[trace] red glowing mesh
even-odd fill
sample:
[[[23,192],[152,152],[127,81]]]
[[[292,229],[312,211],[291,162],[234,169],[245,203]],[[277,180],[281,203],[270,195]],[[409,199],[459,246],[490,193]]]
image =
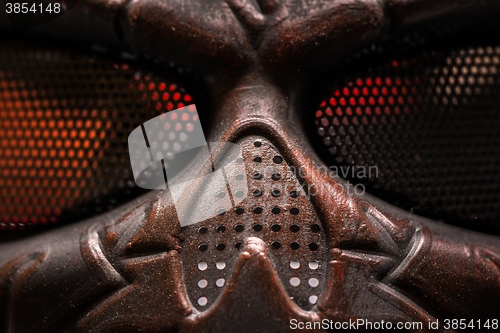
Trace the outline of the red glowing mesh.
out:
[[[386,121],[386,118],[368,117],[373,115],[380,116],[384,114],[388,116],[392,114],[399,115],[403,113],[408,114],[419,111],[418,105],[423,103],[421,88],[421,80],[417,77],[383,77],[377,76],[373,78],[358,78],[354,81],[350,81],[342,88],[335,89],[328,100],[324,100],[320,103],[320,107],[316,112],[317,124],[326,127],[330,125],[339,126],[341,122],[347,127],[350,123],[356,126],[360,124],[367,125],[371,123],[375,125],[380,121]],[[392,68],[408,67],[408,62],[404,62],[392,61]],[[359,117],[349,118],[353,116]]]
[[[500,232],[500,174],[498,170],[498,158],[500,151],[500,47],[495,45],[476,45],[466,47],[427,51],[423,50],[414,51],[415,57],[376,65],[359,67],[344,79],[335,82],[315,112],[315,123],[316,138],[326,162],[336,166],[353,167],[345,178],[365,185],[368,192],[415,213],[483,231]],[[378,168],[378,174],[356,176],[358,172],[373,166]]]
[[[117,64],[85,55],[29,45],[23,43],[3,42],[0,55],[0,231],[11,230],[24,230],[36,226],[71,221],[103,212],[129,200],[143,191],[137,189],[133,181],[128,154],[127,139],[130,132],[145,121],[157,115],[193,103],[193,98],[183,88],[157,75],[131,68],[128,64]],[[189,132],[190,119],[181,119],[175,128],[179,132]]]

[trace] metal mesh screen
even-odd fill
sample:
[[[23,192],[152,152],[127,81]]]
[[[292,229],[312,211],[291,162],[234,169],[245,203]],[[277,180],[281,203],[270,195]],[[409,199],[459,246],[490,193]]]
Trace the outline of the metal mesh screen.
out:
[[[237,263],[245,248],[245,241],[250,237],[258,237],[265,243],[275,269],[282,281],[284,288],[297,305],[305,309],[311,309],[318,301],[326,286],[325,276],[328,269],[329,255],[324,231],[308,195],[302,188],[295,171],[291,168],[271,142],[259,136],[250,136],[237,143],[241,146],[246,175],[239,174],[235,177],[247,177],[249,184],[249,195],[236,207],[226,212],[222,209],[219,215],[211,219],[184,228],[184,237],[182,256],[186,286],[192,302],[199,310],[205,310],[212,305],[229,285]],[[264,284],[269,282],[261,279],[260,283]]]
[[[0,56],[0,231],[11,230],[24,230],[37,225],[47,225],[79,219],[106,211],[143,193],[134,183],[128,154],[127,139],[131,131],[145,121],[157,115],[192,103],[193,97],[173,80],[175,67],[156,69],[154,75],[146,69],[127,63],[118,63],[76,51],[68,52],[60,49],[23,42],[2,41]],[[181,133],[188,131],[190,119],[179,119],[172,141],[178,140]]]
[[[368,65],[359,65],[331,86],[315,113],[315,134],[321,150],[333,167],[332,171],[345,178],[365,185],[368,192],[415,213],[473,229],[491,232],[500,232],[500,130],[500,41],[497,32],[470,39],[445,39],[426,48],[424,40],[417,36],[401,40],[399,47],[408,49],[396,55],[392,61],[379,55],[395,50],[374,46],[363,59],[368,59]]]

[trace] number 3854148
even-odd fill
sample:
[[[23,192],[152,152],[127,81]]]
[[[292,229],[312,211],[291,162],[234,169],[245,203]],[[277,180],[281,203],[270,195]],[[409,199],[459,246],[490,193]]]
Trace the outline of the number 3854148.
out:
[[[62,8],[60,3],[6,3],[5,5],[7,15],[8,14],[14,14],[45,13],[52,14],[50,13],[58,14],[62,12]]]
[[[466,329],[477,330],[475,329],[484,330],[498,330],[499,326],[499,320],[497,319],[480,320],[480,319],[475,320],[457,319],[444,319],[444,329],[451,329],[456,330],[460,329],[461,330]]]

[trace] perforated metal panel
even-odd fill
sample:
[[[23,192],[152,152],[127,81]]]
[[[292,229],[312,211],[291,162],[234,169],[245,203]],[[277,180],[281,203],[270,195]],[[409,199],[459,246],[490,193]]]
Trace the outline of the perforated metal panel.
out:
[[[235,177],[248,177],[249,195],[240,205],[214,218],[182,229],[185,236],[182,252],[185,281],[192,303],[201,311],[208,309],[217,299],[225,288],[248,238],[257,237],[263,240],[268,248],[274,267],[290,297],[300,306],[305,309],[311,309],[325,289],[329,254],[327,248],[325,235],[319,219],[312,205],[297,179],[296,174],[273,145],[266,139],[256,136],[250,136],[237,143],[242,147],[246,173]]]

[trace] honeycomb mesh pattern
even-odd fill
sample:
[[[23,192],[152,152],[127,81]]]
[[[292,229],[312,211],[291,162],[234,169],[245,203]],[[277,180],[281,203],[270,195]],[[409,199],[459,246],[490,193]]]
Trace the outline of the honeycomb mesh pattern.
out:
[[[226,212],[222,209],[219,216],[183,229],[185,237],[183,244],[182,259],[187,290],[193,304],[201,311],[207,310],[217,299],[224,289],[232,274],[238,259],[244,248],[245,240],[251,237],[259,237],[267,246],[271,261],[290,297],[300,306],[305,309],[310,309],[317,303],[325,288],[328,265],[328,249],[326,245],[326,238],[318,216],[294,173],[273,145],[266,139],[256,136],[249,136],[238,143],[242,149],[250,194],[238,206]],[[243,174],[235,176],[242,178]]]
[[[455,47],[434,47],[431,52],[420,46],[416,50],[409,45],[416,40],[408,40],[405,44],[413,51],[410,56],[403,55],[385,63],[375,62],[346,74],[342,80],[335,81],[315,112],[315,134],[321,149],[333,166],[332,171],[345,178],[366,186],[367,192],[421,215],[482,231],[500,233],[500,175],[498,167],[500,160],[500,43],[495,43],[498,34]]]
[[[167,77],[154,75],[146,70],[123,63],[116,63],[93,56],[22,42],[1,41],[0,58],[0,231],[11,230],[24,230],[37,225],[49,225],[54,223],[71,221],[103,212],[123,203],[144,192],[136,187],[132,175],[128,153],[127,138],[131,131],[145,121],[157,115],[192,103],[193,97]],[[179,134],[189,129],[190,119],[180,119],[175,129]],[[166,73],[174,70],[168,68],[154,73]]]

